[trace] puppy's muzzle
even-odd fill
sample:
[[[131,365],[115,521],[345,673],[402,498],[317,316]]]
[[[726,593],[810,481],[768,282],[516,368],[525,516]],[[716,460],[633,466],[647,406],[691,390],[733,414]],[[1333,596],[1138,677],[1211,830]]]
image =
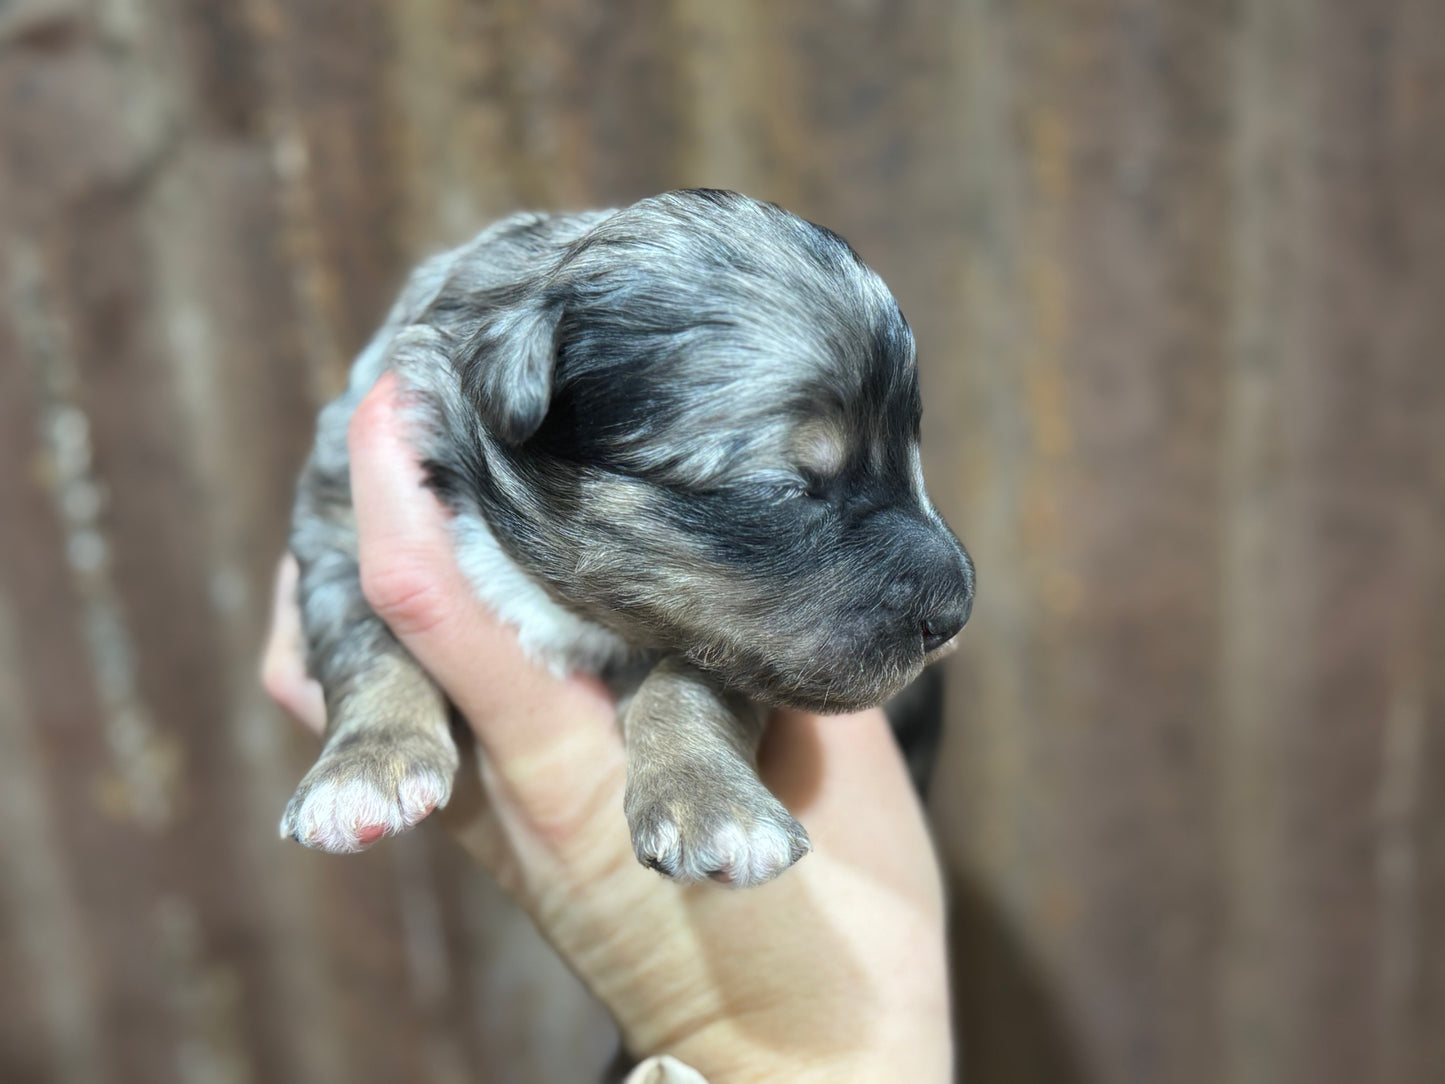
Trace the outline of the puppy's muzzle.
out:
[[[905,535],[910,553],[909,567],[899,575],[888,591],[893,609],[912,625],[913,635],[920,636],[923,656],[933,659],[953,641],[969,619],[973,605],[974,581],[971,561],[950,531],[945,527],[930,522],[914,525]]]

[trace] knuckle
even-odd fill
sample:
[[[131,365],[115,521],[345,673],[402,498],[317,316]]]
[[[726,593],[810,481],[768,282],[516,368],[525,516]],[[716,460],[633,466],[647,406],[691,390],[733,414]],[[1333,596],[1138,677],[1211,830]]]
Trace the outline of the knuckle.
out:
[[[399,635],[413,635],[425,633],[442,624],[445,619],[448,601],[439,581],[424,567],[411,560],[395,557],[377,563],[362,560],[360,570],[362,593],[371,609]]]
[[[347,443],[349,452],[354,455],[357,449],[367,445],[386,429],[390,415],[389,399],[377,385],[362,398],[352,413],[347,426]]]

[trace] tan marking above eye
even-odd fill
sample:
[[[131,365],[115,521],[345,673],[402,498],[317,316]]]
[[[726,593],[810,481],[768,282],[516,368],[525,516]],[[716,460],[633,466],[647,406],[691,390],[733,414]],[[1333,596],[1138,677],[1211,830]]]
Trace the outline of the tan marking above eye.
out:
[[[841,426],[831,421],[817,420],[802,424],[796,429],[790,442],[792,455],[800,467],[823,479],[833,478],[841,472],[847,460],[847,446],[846,435]]]

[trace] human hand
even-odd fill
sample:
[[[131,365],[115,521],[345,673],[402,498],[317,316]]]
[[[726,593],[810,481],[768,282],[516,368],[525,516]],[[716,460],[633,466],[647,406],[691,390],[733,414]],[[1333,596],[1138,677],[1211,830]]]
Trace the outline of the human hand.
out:
[[[921,810],[882,712],[824,718],[791,710],[776,712],[758,755],[762,778],[809,831],[815,851],[774,883],[737,892],[714,884],[680,886],[637,864],[622,809],[625,767],[621,733],[607,691],[593,679],[559,679],[526,659],[512,630],[494,619],[455,566],[444,510],[422,484],[393,379],[385,378],[359,406],[350,428],[351,475],[363,585],[368,601],[460,710],[476,737],[475,755],[464,762],[450,806],[437,814],[525,910],[574,971],[612,1012],[632,1054],[672,1054],[714,1081],[943,1081],[951,1074],[942,887]],[[318,733],[324,728],[325,703],[304,669],[293,560],[283,563],[262,675],[273,698]]]

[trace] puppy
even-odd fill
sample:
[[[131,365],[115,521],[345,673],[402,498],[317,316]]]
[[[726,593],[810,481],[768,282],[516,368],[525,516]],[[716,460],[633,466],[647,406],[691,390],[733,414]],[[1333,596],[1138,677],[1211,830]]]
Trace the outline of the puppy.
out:
[[[418,267],[384,325],[355,362],[348,389],[322,411],[316,445],[300,481],[290,544],[301,567],[299,593],[311,671],[324,688],[330,723],[324,750],[286,808],[281,834],[322,850],[347,853],[412,825],[447,800],[459,760],[443,695],[367,606],[359,582],[345,436],[352,410],[385,370],[395,371],[414,397],[414,437],[435,493],[450,507],[458,562],[480,597],[516,630],[529,655],[557,670],[600,674],[618,694],[628,760],[625,810],[638,860],[676,879],[755,884],[774,878],[811,849],[806,832],[758,779],[753,757],[769,706],[840,712],[878,705],[909,683],[956,636],[972,609],[973,571],[967,554],[926,497],[919,459],[920,399],[912,334],[887,288],[843,239],[786,211],[727,191],[671,192],[617,211],[515,215]]]

